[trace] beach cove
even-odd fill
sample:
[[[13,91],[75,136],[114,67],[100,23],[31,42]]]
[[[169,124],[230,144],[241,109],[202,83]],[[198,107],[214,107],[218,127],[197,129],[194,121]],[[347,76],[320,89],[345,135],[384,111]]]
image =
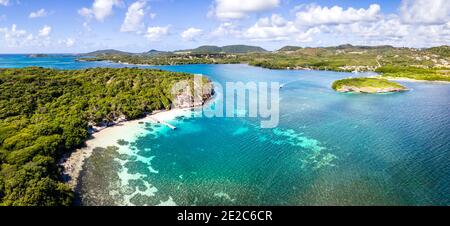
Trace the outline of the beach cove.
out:
[[[143,125],[148,124],[160,124],[156,121],[164,122],[173,120],[178,117],[188,114],[192,109],[174,109],[166,111],[161,111],[157,113],[149,115],[141,119],[120,122],[112,126],[102,128],[98,131],[92,133],[91,138],[85,142],[86,146],[71,153],[66,157],[60,160],[60,165],[64,168],[63,177],[66,178],[66,183],[68,183],[73,190],[76,190],[79,176],[85,160],[91,156],[95,148],[101,147],[106,148],[108,147],[119,146],[120,140],[131,140],[136,136],[144,134],[145,130]]]
[[[173,121],[179,130],[159,135],[142,136],[130,143],[128,149],[145,150],[142,155],[151,156],[151,164],[142,164],[135,161],[135,157],[121,157],[127,160],[113,167],[119,174],[109,177],[129,181],[121,184],[122,188],[113,185],[108,189],[112,194],[110,200],[117,200],[128,205],[158,205],[162,204],[193,205],[249,205],[257,203],[263,205],[324,205],[385,204],[394,205],[404,203],[434,203],[439,196],[442,202],[447,203],[445,189],[431,193],[422,185],[410,183],[411,175],[398,171],[402,166],[389,166],[404,161],[415,171],[420,169],[417,179],[426,184],[426,179],[420,175],[432,175],[449,166],[445,163],[439,167],[439,171],[423,168],[428,155],[440,156],[445,159],[446,152],[443,146],[433,148],[431,143],[422,143],[423,139],[417,138],[431,126],[440,139],[448,135],[444,128],[450,128],[442,114],[448,109],[449,100],[436,98],[435,94],[440,96],[448,90],[448,86],[441,84],[402,82],[412,92],[383,95],[360,95],[335,93],[330,87],[333,80],[348,77],[349,73],[318,71],[292,71],[270,70],[240,65],[189,65],[185,66],[159,66],[154,68],[173,71],[204,74],[215,81],[277,81],[282,84],[280,126],[274,129],[261,129],[257,119],[195,118],[189,117],[179,118]],[[92,191],[100,179],[99,175],[90,174],[82,177],[81,191],[85,193]],[[102,205],[110,202],[85,195],[84,203],[88,205]],[[118,158],[111,155],[103,158],[98,156],[94,163]],[[435,119],[427,122],[421,119],[425,115],[434,115]],[[439,179],[445,184],[448,176],[442,174]],[[350,74],[365,77],[373,75],[369,73]],[[134,173],[135,177],[124,176],[125,169],[129,173]],[[419,103],[427,103],[427,107],[415,108]],[[425,199],[415,199],[429,193]],[[99,167],[91,164],[90,171]],[[402,190],[405,185],[413,190]],[[158,173],[148,170],[149,165]],[[353,118],[343,117],[351,113]],[[434,150],[426,153],[419,150]],[[440,117],[439,124],[433,124]],[[412,114],[411,107],[417,111]],[[427,99],[430,94],[434,99]]]

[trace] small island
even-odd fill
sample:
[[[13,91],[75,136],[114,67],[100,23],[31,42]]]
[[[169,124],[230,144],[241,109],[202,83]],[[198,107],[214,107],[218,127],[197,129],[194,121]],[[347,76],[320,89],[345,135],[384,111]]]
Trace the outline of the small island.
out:
[[[338,80],[333,83],[332,88],[338,92],[345,92],[366,93],[379,93],[398,92],[407,91],[407,88],[399,84],[385,79],[373,78],[348,78],[346,79]]]
[[[49,55],[47,54],[29,54],[28,57],[31,58],[38,58],[49,57]]]

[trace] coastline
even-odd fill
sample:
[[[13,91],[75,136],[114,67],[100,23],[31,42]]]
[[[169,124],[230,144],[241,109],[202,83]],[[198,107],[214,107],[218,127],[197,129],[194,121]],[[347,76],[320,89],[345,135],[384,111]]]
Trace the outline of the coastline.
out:
[[[450,81],[442,81],[424,80],[419,80],[410,78],[402,77],[379,77],[381,78],[388,79],[386,80],[392,81],[409,82],[417,82],[426,83],[443,84],[450,84]]]
[[[395,77],[383,76],[379,74],[377,75],[366,77],[369,78],[385,79],[389,81],[406,82],[423,83],[442,84],[450,84],[450,81],[426,80],[421,80],[404,77]]]
[[[228,63],[231,64],[244,64],[250,66],[267,69],[272,70],[296,70],[309,71],[313,70],[322,71],[326,71],[341,72],[350,73],[354,71],[350,70],[344,70],[322,69],[318,68],[298,67],[272,68],[263,66],[253,65],[247,62],[242,62],[238,63]],[[377,73],[378,74],[373,76],[369,76],[369,78],[382,78],[390,81],[409,82],[422,82],[438,84],[450,84],[450,81],[419,80],[405,77],[393,77],[383,76]],[[187,65],[185,64],[175,64],[171,65],[163,64],[158,65],[152,64],[140,64],[125,62],[120,61],[116,62],[112,60],[98,60],[100,63],[101,61],[131,66],[153,67],[162,66]],[[375,71],[371,70],[364,70],[358,72],[372,72],[376,73]],[[213,64],[207,63],[203,63],[207,65],[211,65]]]
[[[168,127],[173,130],[178,129],[175,127],[168,123],[169,122],[180,116],[184,116],[187,114],[191,114],[193,110],[203,107],[215,98],[214,88],[211,85],[207,99],[203,95],[203,99],[200,103],[190,102],[192,97],[190,93],[184,93],[177,95],[176,103],[174,108],[169,110],[158,110],[151,113],[142,118],[133,120],[120,120],[116,123],[110,126],[96,128],[89,138],[89,139],[84,142],[85,146],[63,156],[58,162],[58,166],[64,168],[61,174],[61,178],[64,183],[68,184],[71,189],[76,193],[79,177],[86,159],[88,159],[96,148],[105,148],[120,145],[118,140],[125,140],[130,141],[136,138],[138,135],[147,133],[143,125],[147,123],[156,124],[161,124]]]
[[[75,191],[77,187],[79,177],[86,159],[88,159],[92,154],[95,148],[100,147],[106,148],[106,147],[118,145],[118,140],[123,139],[132,138],[136,135],[145,131],[141,124],[148,123],[155,123],[155,121],[169,121],[174,119],[179,116],[186,114],[186,113],[196,108],[178,108],[175,109],[160,111],[150,114],[143,118],[139,119],[121,122],[109,127],[100,130],[92,134],[90,138],[85,143],[85,147],[75,150],[66,156],[59,160],[59,165],[64,168],[62,175],[64,182],[69,185],[71,189]],[[127,133],[123,132],[124,128],[133,132]]]

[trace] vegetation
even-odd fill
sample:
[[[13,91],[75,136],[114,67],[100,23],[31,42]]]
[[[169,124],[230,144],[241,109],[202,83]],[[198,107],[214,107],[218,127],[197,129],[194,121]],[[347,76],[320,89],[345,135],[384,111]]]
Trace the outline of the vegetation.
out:
[[[108,49],[104,50],[100,50],[85,54],[82,55],[89,56],[94,56],[117,55],[132,55],[132,53],[126,52],[121,51],[112,49]]]
[[[286,46],[282,47],[282,48],[277,51],[279,52],[289,52],[296,51],[302,49],[301,47],[293,46]]]
[[[322,49],[310,49],[302,49],[294,52],[280,53],[275,53],[268,55],[256,55],[248,61],[250,65],[272,69],[309,69],[322,70],[345,71],[352,71],[357,69],[361,71],[366,71],[374,69],[377,65],[376,59],[376,55],[369,54],[364,56],[349,54],[336,54],[330,51]]]
[[[193,50],[178,51],[173,53],[153,51],[154,54],[126,55],[120,54],[99,55],[98,57],[82,59],[91,61],[106,60],[125,63],[159,65],[190,64],[224,64],[245,63],[250,65],[272,69],[308,69],[342,71],[377,71],[382,72],[388,68],[396,67],[399,73],[404,69],[418,69],[414,73],[421,72],[427,73],[420,77],[434,78],[441,75],[441,80],[448,80],[444,78],[448,72],[444,68],[450,68],[450,51],[448,46],[435,47],[428,49],[396,48],[391,46],[361,46],[343,45],[335,47],[313,48],[304,48],[292,46],[287,46],[275,52],[268,52],[260,50],[256,47],[242,46],[235,46],[222,47],[212,46],[203,46]],[[396,77],[400,77],[400,74],[396,76],[391,73],[390,74]],[[434,77],[429,75],[434,74]]]
[[[362,46],[342,45],[336,47],[314,48],[297,48],[290,46],[285,47],[274,53],[257,56],[253,56],[249,63],[251,65],[274,69],[311,69],[341,71],[374,71],[378,68],[384,66],[413,67],[433,68],[438,67],[450,67],[450,57],[445,54],[447,47],[436,47],[432,49],[423,49],[425,50],[406,48],[397,48],[390,46]]]
[[[373,78],[347,78],[349,79],[344,79],[336,81],[332,84],[332,88],[337,91],[342,92],[363,92],[372,93],[381,92],[385,92],[402,91],[407,89],[400,84],[383,79]]]
[[[114,69],[56,70],[33,67],[22,69],[0,69],[0,205],[30,206],[70,205],[73,198],[72,192],[68,186],[60,182],[60,170],[57,165],[57,161],[63,154],[80,147],[89,136],[87,126],[107,122],[112,122],[121,117],[128,119],[135,119],[155,110],[170,108],[172,100],[170,89],[175,82],[193,78],[189,75],[155,70],[144,70],[132,68]]]
[[[383,77],[400,78],[407,78],[419,80],[436,81],[450,81],[450,70],[446,69],[436,68],[427,68],[409,67],[387,66],[377,68],[376,72],[381,73]]]
[[[450,57],[450,46],[442,46],[438,47],[433,47],[426,50],[427,52],[438,55],[446,57]]]
[[[219,47],[217,46],[201,46],[195,49],[187,50],[175,51],[178,52],[188,52],[192,54],[221,54],[219,53],[226,54],[239,54],[267,52],[268,51],[260,47],[255,46],[239,45],[230,45],[228,46]]]
[[[143,56],[166,55],[170,55],[187,53],[190,54],[236,54],[259,53],[266,52],[268,51],[260,47],[255,46],[241,45],[230,45],[221,47],[215,46],[210,46],[206,45],[193,49],[185,50],[181,50],[173,52],[160,51],[153,49],[147,52],[141,53],[130,53],[112,49],[100,50],[84,54],[81,56],[95,56],[99,57],[106,56]]]
[[[195,64],[233,64],[240,63],[239,57],[235,55],[219,54],[191,54],[187,55],[183,54],[158,54],[154,55],[109,55],[99,56],[92,58],[79,58],[80,61],[110,61],[118,63],[140,64],[151,65],[172,65]]]

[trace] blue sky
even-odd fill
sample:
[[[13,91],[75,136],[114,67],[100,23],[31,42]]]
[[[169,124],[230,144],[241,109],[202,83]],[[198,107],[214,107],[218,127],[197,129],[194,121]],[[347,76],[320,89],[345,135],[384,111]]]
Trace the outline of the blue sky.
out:
[[[373,45],[388,44],[397,46],[422,47],[450,44],[450,4],[445,0],[326,0],[139,0],[0,0],[0,53],[58,52],[63,53],[85,52],[101,49],[111,48],[135,52],[147,51],[151,49],[166,50],[186,49],[206,44],[217,45],[240,44],[258,45],[270,50],[277,49],[285,45],[308,46],[329,46],[347,43],[363,45]]]

